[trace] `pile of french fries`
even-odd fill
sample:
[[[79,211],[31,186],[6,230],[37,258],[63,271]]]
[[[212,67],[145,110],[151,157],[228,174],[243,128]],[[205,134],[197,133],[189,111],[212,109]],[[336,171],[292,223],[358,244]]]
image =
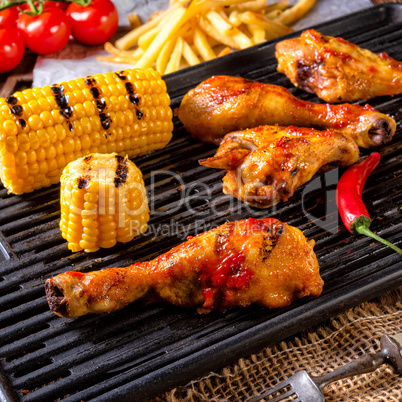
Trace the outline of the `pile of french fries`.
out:
[[[290,8],[288,0],[281,0],[267,5],[267,0],[253,0],[249,1],[235,0],[170,0],[168,10],[155,12],[143,25],[136,14],[130,15],[129,19],[132,29],[129,33],[117,40],[114,47],[110,42],[105,44],[105,50],[109,52],[112,56],[97,56],[100,60],[119,63],[130,64],[137,68],[145,68],[152,67],[162,74],[169,74],[182,68],[195,65],[227,54],[233,51],[240,50],[289,33],[293,31],[290,26],[308,12],[315,4],[315,0],[300,0]]]

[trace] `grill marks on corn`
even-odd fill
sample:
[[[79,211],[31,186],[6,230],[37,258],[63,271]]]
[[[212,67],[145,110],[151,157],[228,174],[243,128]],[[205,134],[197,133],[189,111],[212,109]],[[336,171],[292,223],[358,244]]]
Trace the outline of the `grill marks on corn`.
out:
[[[89,155],[85,157],[84,160],[85,163],[89,164],[89,163],[93,157],[93,155]],[[89,169],[91,169],[91,166],[89,166]]]
[[[125,184],[127,180],[129,167],[127,158],[119,155],[115,155],[116,163],[115,175],[113,180],[115,188],[121,187]],[[78,189],[84,189],[88,188],[91,178],[90,174],[80,176],[77,180],[77,185]],[[86,165],[86,171],[91,171],[92,167],[91,162],[93,158],[93,155],[89,155],[82,159]]]
[[[127,91],[131,92],[133,88],[123,82],[112,72],[92,76],[96,81],[88,79],[89,88],[85,82],[85,77],[69,81],[34,89],[28,88],[2,98],[2,140],[2,162],[3,167],[0,171],[0,178],[8,191],[15,194],[23,194],[58,183],[64,169],[69,162],[91,153],[115,153],[133,158],[164,147],[171,140],[173,127],[170,99],[165,84],[159,75],[151,70],[132,69],[126,71],[127,78],[121,73],[122,78],[132,83],[135,90],[131,99],[134,103],[139,100],[139,107],[144,116],[139,122],[135,116],[136,106],[130,101]],[[102,128],[99,113],[109,114],[113,122],[107,131]],[[116,162],[114,158],[109,186],[114,188],[113,180],[115,175]],[[95,188],[93,172],[95,165],[91,162],[93,166],[88,190]],[[74,178],[90,173],[81,171]],[[73,183],[77,189],[77,181]]]
[[[90,91],[92,95],[95,99],[98,99],[100,96],[100,92],[98,88],[97,87],[94,87],[90,88]]]
[[[21,105],[16,105],[10,108],[10,109],[13,114],[19,116],[21,116],[23,112],[23,109]]]
[[[89,89],[90,93],[95,101],[96,107],[100,120],[103,129],[107,131],[111,126],[112,121],[110,116],[105,112],[107,105],[105,100],[102,96],[102,92],[99,86],[98,86],[95,78],[90,76],[85,79],[85,83]],[[107,134],[105,132],[105,138],[107,138]]]
[[[21,117],[23,113],[23,109],[21,105],[18,104],[18,100],[15,96],[11,96],[11,97],[6,98],[6,101],[12,114],[18,117]],[[23,120],[24,124],[20,121],[20,123],[23,129],[26,125],[26,124],[25,120],[21,119],[18,120]]]
[[[127,157],[123,157],[118,155],[115,156],[117,163],[117,165],[115,173],[114,182],[115,187],[117,188],[124,185],[127,180],[128,170]]]
[[[23,108],[19,103],[18,105],[18,100],[15,96],[11,96],[5,99],[9,107],[11,113],[15,116],[20,117],[17,121],[22,129],[23,129],[27,126],[26,119],[25,121],[22,117],[23,113]]]
[[[134,86],[131,82],[125,82],[125,87],[129,96],[129,98],[130,102],[136,105],[138,105],[140,100],[138,94],[135,93]]]
[[[18,99],[14,96],[13,96],[6,98],[6,102],[7,102],[9,106],[13,106],[17,104],[18,103]]]
[[[83,175],[85,176],[82,176],[77,179],[77,183],[78,189],[83,189],[87,188],[88,185],[91,179],[92,178],[88,175]]]
[[[130,102],[136,106],[136,111],[135,111],[137,119],[141,120],[144,115],[140,110],[138,106],[140,101],[140,97],[135,93],[135,89],[133,84],[129,81],[128,82],[128,77],[126,76],[124,71],[120,71],[115,73],[120,80],[123,81],[129,98]]]
[[[64,86],[55,84],[51,86],[51,87],[56,103],[60,110],[60,113],[66,121],[68,126],[69,130],[72,131],[74,130],[73,126],[70,121],[71,116],[72,118],[73,108],[67,103],[69,103],[69,99],[68,95],[64,93]]]
[[[87,175],[84,175],[79,178],[78,179],[78,183],[77,185],[79,189],[83,189],[88,188],[89,183],[91,179],[91,177],[88,173]],[[86,169],[87,171],[91,171],[93,169],[90,163],[91,159],[92,161],[93,155],[87,155],[83,160],[86,164],[87,165]]]

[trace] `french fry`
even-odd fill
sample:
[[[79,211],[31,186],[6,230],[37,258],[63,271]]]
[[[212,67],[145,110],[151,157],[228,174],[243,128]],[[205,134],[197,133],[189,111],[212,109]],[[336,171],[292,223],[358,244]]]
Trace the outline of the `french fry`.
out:
[[[160,10],[154,12],[148,17],[147,21],[150,21],[155,18],[161,15],[163,15],[164,11]]]
[[[157,25],[156,27],[152,28],[142,35],[140,37],[138,40],[138,45],[141,49],[146,50],[150,45],[153,41],[158,33],[159,33],[160,29]]]
[[[168,74],[178,70],[179,69],[182,56],[183,48],[183,40],[181,36],[176,40],[176,42],[174,48],[171,54],[171,56],[165,70],[164,74]]]
[[[146,68],[152,66],[162,48],[173,34],[184,24],[190,19],[198,13],[202,13],[211,8],[211,4],[213,4],[215,0],[189,0],[189,2],[183,5],[179,3],[179,7],[170,15],[168,20],[163,25],[161,29],[154,39],[150,46],[146,50],[142,58],[137,62],[136,67],[139,68]],[[241,0],[222,0],[225,2],[238,2]],[[171,7],[173,8],[178,3],[176,3]]]
[[[139,48],[135,50],[131,51],[122,51],[113,46],[110,42],[106,42],[104,46],[106,51],[113,55],[111,56],[95,56],[99,60],[117,63],[119,62],[127,64],[132,64],[136,62],[143,54],[143,50]]]
[[[241,13],[239,17],[243,23],[249,24],[253,24],[265,29],[268,37],[273,38],[287,34],[293,32],[293,29],[275,20],[271,20],[264,16],[265,15],[255,13],[250,11],[245,11],[247,12]]]
[[[192,28],[189,20],[186,24],[181,27],[181,29],[174,34],[172,36],[164,46],[158,56],[155,63],[155,67],[158,72],[162,75],[167,73],[166,70],[172,53],[179,36],[184,36],[188,35]]]
[[[236,10],[240,11],[238,12],[251,11],[259,11],[263,9],[266,4],[266,0],[253,0],[251,1],[247,1],[242,3],[237,6],[236,5]],[[232,8],[234,7],[233,5]]]
[[[247,24],[248,29],[252,35],[253,42],[256,44],[262,43],[262,42],[266,41],[266,33],[265,29],[257,25],[253,24]]]
[[[252,39],[245,34],[240,28],[236,28],[234,33],[232,35],[233,39],[235,40],[236,44],[235,48],[240,49],[245,49],[254,45],[256,45],[255,44]]]
[[[228,54],[232,51],[243,49],[294,31],[289,26],[307,12],[314,4],[316,0],[300,0],[293,6],[289,8],[289,0],[279,0],[267,5],[265,0],[169,0],[169,5],[166,10],[153,13],[144,24],[140,25],[140,20],[135,13],[129,16],[130,25],[135,28],[121,38],[117,40],[114,46],[110,43],[105,43],[105,50],[112,56],[99,56],[98,60],[127,63],[139,68],[153,67],[162,74],[167,74],[186,66],[191,66]]]
[[[236,27],[241,25],[242,23],[242,22],[239,17],[240,13],[238,10],[234,10],[230,12],[229,17],[229,21],[232,25]]]
[[[215,11],[211,11],[206,14],[206,17],[211,24],[220,32],[224,35],[228,35],[232,32],[234,27],[224,18],[217,12]]]
[[[219,42],[234,49],[244,49],[253,45],[254,44],[251,39],[246,36],[243,32],[236,28],[233,29],[233,33],[230,36],[221,34],[212,24],[210,24],[208,20],[201,18],[199,22],[200,26],[203,30],[205,32],[210,36]]]
[[[168,24],[164,24],[157,34],[153,40],[151,44],[146,50],[142,58],[138,62],[136,66],[138,68],[144,68],[151,67],[152,63],[155,61],[163,47],[177,30],[178,30],[183,22],[187,10],[182,7],[180,7],[170,16]]]
[[[263,13],[266,14],[276,10],[284,11],[289,5],[289,1],[287,0],[283,0],[267,5],[263,8]]]
[[[214,39],[217,43],[221,43],[232,48],[233,48],[237,45],[232,36],[226,36],[220,33],[206,18],[200,17],[199,21],[199,25],[201,28],[209,37]]]
[[[155,65],[156,70],[162,75],[164,74],[172,52],[175,46],[175,44],[177,39],[176,35],[170,39],[168,41],[162,49],[159,54],[156,60]]]
[[[283,12],[282,10],[276,9],[277,10],[273,10],[266,14],[265,13],[265,17],[271,20],[273,20],[279,17]]]
[[[203,31],[197,27],[194,31],[194,35],[193,42],[194,40],[194,45],[205,62],[206,61],[207,61],[215,58],[216,56],[212,48],[208,42],[207,38]]]
[[[227,55],[231,53],[230,47],[226,47],[222,49],[217,55],[217,57],[221,57]]]
[[[201,61],[193,50],[191,46],[189,45],[187,41],[183,40],[183,56],[187,63],[191,66],[193,66],[199,64]]]
[[[275,21],[279,22],[286,25],[290,25],[296,22],[304,15],[315,5],[316,1],[314,0],[299,0],[294,6],[284,11]]]
[[[209,43],[212,48],[216,48],[217,46],[221,46],[222,44],[221,42],[207,35],[207,39]],[[193,45],[193,49],[195,49],[194,44]],[[192,41],[192,38],[191,39]]]
[[[122,51],[116,48],[112,43],[108,42],[107,41],[104,45],[104,48],[105,50],[113,55],[118,56],[121,54],[126,53],[132,53],[132,51]]]
[[[131,64],[135,64],[136,60],[132,57],[124,56],[104,56],[100,55],[95,57],[97,58],[95,59],[102,61],[112,63]]]
[[[137,44],[139,37],[145,33],[159,24],[163,18],[169,18],[169,15],[179,8],[180,5],[178,3],[174,3],[168,10],[142,25],[126,34],[115,42],[115,46],[119,49],[124,50],[130,49],[132,47]]]
[[[142,25],[141,19],[139,18],[138,14],[134,13],[132,13],[127,16],[130,25],[130,27],[132,30],[137,28],[138,27]]]
[[[206,0],[207,6],[210,10],[212,7],[216,7],[218,6],[223,7],[227,7],[244,3],[244,0],[209,0],[211,1]]]

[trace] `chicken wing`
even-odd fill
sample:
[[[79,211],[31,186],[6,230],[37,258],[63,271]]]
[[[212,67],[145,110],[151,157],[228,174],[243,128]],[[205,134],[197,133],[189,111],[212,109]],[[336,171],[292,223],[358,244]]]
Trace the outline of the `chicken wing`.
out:
[[[192,136],[202,141],[219,145],[225,134],[234,131],[246,129],[263,125],[272,125],[308,127],[322,130],[329,129],[336,129],[355,140],[359,146],[367,148],[381,145],[390,141],[396,130],[396,123],[392,118],[375,110],[370,106],[364,106],[347,104],[335,105],[314,103],[300,100],[292,95],[283,87],[251,81],[239,77],[223,76],[214,76],[200,84],[185,95],[177,112],[178,117]]]
[[[45,286],[50,310],[61,316],[74,318],[91,313],[102,313],[114,311],[140,299],[157,300],[184,307],[197,307],[199,313],[205,313],[215,310],[221,311],[234,306],[247,306],[254,303],[270,308],[285,307],[296,299],[309,295],[316,297],[320,295],[323,285],[316,256],[313,250],[314,240],[307,241],[302,232],[298,229],[274,219],[248,219],[240,221],[228,223],[189,239],[184,243],[148,262],[138,263],[126,268],[112,268],[86,273],[69,271],[47,280]]]
[[[281,201],[287,201],[294,193],[298,187],[310,180],[317,171],[326,169],[332,165],[349,166],[356,162],[359,158],[359,150],[354,140],[340,132],[332,130],[321,131],[299,127],[262,126],[252,129],[230,133],[225,136],[215,156],[200,161],[200,165],[221,169],[225,169],[227,173],[223,179],[223,193],[234,196],[250,205],[262,208],[266,208]]]
[[[276,55],[278,62],[278,71],[284,73],[294,85],[310,93],[314,93],[326,102],[347,102],[387,95],[394,95],[402,93],[402,63],[391,58],[385,53],[375,54],[343,39],[324,35],[312,29],[303,32],[300,37],[279,42],[276,46]]]

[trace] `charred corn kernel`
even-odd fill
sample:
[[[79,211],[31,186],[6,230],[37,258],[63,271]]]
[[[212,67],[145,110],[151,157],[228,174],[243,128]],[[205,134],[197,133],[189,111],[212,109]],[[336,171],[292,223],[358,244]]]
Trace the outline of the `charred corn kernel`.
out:
[[[13,193],[29,192],[44,186],[57,183],[65,166],[70,162],[89,153],[114,153],[131,158],[164,147],[171,139],[173,127],[170,100],[165,83],[157,72],[150,70],[131,69],[112,73],[108,73],[75,80],[55,85],[21,91],[7,98],[0,98],[0,178],[7,189]],[[12,172],[7,168],[14,168]]]
[[[61,178],[61,213],[60,228],[63,236],[68,242],[69,249],[74,252],[82,250],[93,252],[99,249],[112,247],[118,242],[129,242],[136,236],[146,231],[149,218],[149,207],[141,171],[127,157],[123,157],[117,154],[89,154],[70,163],[64,168]]]

